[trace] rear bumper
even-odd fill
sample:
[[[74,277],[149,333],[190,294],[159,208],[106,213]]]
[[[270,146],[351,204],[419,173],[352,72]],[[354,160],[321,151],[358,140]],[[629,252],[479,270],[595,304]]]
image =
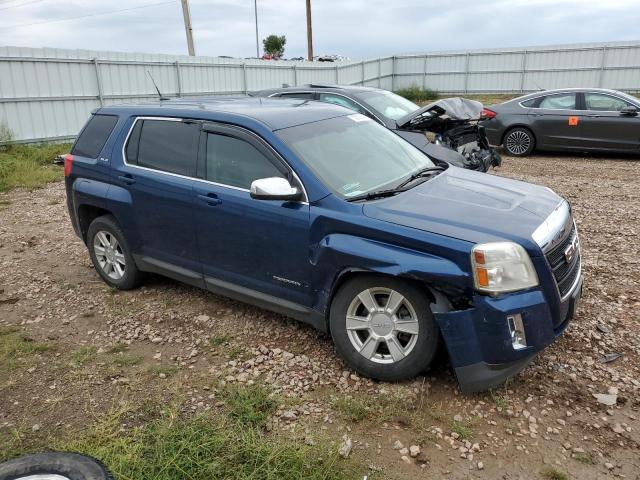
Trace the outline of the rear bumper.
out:
[[[554,328],[553,316],[541,290],[539,289],[505,295],[499,298],[475,295],[473,309],[435,314],[461,389],[465,393],[477,392],[497,387],[510,377],[518,373],[527,366],[538,353],[556,340],[564,331],[575,314],[582,287],[582,277],[562,305],[565,314],[563,320]],[[521,314],[526,335],[527,347],[519,349],[514,349],[506,317],[514,314]]]

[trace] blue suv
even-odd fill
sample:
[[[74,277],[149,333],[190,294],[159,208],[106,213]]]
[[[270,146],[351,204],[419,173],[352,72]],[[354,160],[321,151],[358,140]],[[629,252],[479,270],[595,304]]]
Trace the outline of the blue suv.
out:
[[[337,351],[351,367],[366,376],[387,381],[405,380],[427,369],[440,344],[445,346],[463,392],[493,388],[526,366],[533,357],[562,333],[576,310],[582,287],[580,249],[570,204],[547,188],[436,163],[413,146],[367,117],[338,106],[309,101],[248,98],[225,98],[99,108],[94,112],[65,160],[67,204],[74,229],[86,244],[97,273],[112,287],[131,290],[140,284],[145,272],[153,272],[304,321],[331,335]]]

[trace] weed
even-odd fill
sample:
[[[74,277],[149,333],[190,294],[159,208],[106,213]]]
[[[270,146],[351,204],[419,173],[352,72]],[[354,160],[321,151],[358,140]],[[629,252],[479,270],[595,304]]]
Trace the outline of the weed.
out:
[[[118,343],[107,349],[107,353],[112,354],[117,354],[125,352],[129,349],[128,345],[123,343]]]
[[[468,439],[472,437],[474,433],[470,426],[461,422],[454,421],[451,428],[451,431],[457,433],[460,439]]]
[[[587,465],[596,465],[597,463],[596,459],[594,458],[592,454],[588,453],[578,453],[574,455],[575,460]]]
[[[147,373],[148,373],[154,376],[157,376],[162,374],[168,377],[178,372],[178,368],[174,366],[150,366],[146,369]]]
[[[128,354],[123,354],[121,353],[114,358],[113,363],[120,367],[127,367],[137,365],[141,363],[145,357]]]
[[[224,391],[223,395],[231,417],[243,425],[257,427],[261,428],[265,426],[268,417],[275,412],[277,405],[277,401],[271,396],[271,392],[265,387],[261,385],[254,385],[249,387],[231,386]]]
[[[32,339],[23,335],[20,330],[14,327],[0,327],[0,371],[4,370],[8,371],[16,367],[27,357],[48,351],[51,347],[46,344],[36,342]]]
[[[39,188],[50,182],[63,179],[63,169],[53,164],[54,157],[69,150],[71,144],[45,144],[35,146],[31,145],[9,144],[0,151],[0,192],[19,187],[30,188]]]
[[[70,361],[71,365],[75,367],[79,367],[84,365],[92,361],[96,358],[97,353],[97,349],[94,347],[86,346],[79,349],[72,353],[70,357]]]
[[[231,337],[226,335],[222,336],[216,336],[210,339],[209,342],[212,346],[219,346],[225,344],[226,344],[230,341]]]
[[[541,472],[545,479],[552,480],[568,480],[568,476],[564,473],[554,468],[547,468]]]
[[[345,419],[356,423],[361,421],[368,417],[369,413],[367,406],[360,401],[352,398],[343,397],[334,402],[334,406],[341,416]]]
[[[417,85],[412,85],[412,86],[401,89],[395,91],[395,93],[406,98],[411,101],[416,102],[422,102],[428,100],[433,100],[438,98],[438,93],[434,90],[422,88]]]

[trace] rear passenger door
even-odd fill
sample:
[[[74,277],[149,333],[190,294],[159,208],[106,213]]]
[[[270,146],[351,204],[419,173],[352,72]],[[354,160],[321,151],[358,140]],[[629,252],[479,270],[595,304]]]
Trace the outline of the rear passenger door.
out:
[[[536,137],[536,146],[542,148],[562,149],[579,147],[582,141],[581,134],[581,126],[585,112],[579,109],[576,92],[567,92],[547,95],[538,98],[536,103],[528,112],[530,123]]]
[[[114,208],[137,260],[145,269],[156,270],[191,283],[201,281],[193,215],[193,185],[196,172],[197,153],[201,124],[174,118],[136,118],[123,149],[123,160],[114,166],[113,184],[116,188],[111,196]]]

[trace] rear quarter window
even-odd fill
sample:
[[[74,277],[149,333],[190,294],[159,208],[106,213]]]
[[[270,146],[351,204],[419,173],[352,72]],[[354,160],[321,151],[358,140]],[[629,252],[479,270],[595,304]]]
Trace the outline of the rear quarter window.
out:
[[[104,146],[107,140],[111,134],[118,120],[118,116],[96,114],[91,117],[81,132],[71,152],[74,155],[92,158],[97,158]]]

